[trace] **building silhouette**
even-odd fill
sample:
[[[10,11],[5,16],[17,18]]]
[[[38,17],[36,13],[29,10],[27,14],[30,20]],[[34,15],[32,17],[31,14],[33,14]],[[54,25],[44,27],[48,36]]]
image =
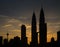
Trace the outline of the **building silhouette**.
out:
[[[56,43],[54,39],[54,37],[52,37],[51,40],[51,47],[56,47]]]
[[[4,39],[4,47],[8,47],[8,39]]]
[[[32,20],[31,27],[31,43],[32,47],[36,47],[38,43],[38,37],[37,30],[36,19],[35,13],[33,12]]]
[[[47,40],[47,23],[46,25],[45,20],[43,8],[41,8],[39,21],[39,34],[40,38],[39,36],[40,44],[41,47],[42,47],[46,46]]]
[[[14,45],[12,46],[17,47],[21,47],[20,39],[21,38],[17,36],[15,37],[14,38]]]
[[[26,27],[27,26],[23,25],[21,27],[21,35],[22,47],[27,47],[27,42],[26,31]]]
[[[57,34],[57,41],[59,41],[60,43],[60,31],[58,31]]]
[[[57,46],[60,47],[60,31],[58,31],[57,34]]]
[[[3,38],[4,37],[0,36],[0,47],[2,47]]]
[[[25,25],[21,25],[21,38],[17,36],[15,36],[12,40],[11,38],[9,42],[8,40],[8,36],[9,38],[8,34],[9,35],[7,32],[6,36],[7,34],[7,38],[3,40],[3,38],[4,37],[0,36],[0,47],[60,47],[60,31],[57,32],[57,40],[55,41],[53,37],[52,37],[50,42],[47,42],[47,23],[45,23],[45,18],[43,8],[41,8],[39,20],[39,31],[38,33],[37,31],[36,18],[34,11],[33,13],[31,25],[31,43],[30,44],[26,43],[29,41],[27,41],[26,30],[26,26]],[[38,44],[38,37],[39,37],[39,41],[40,40]],[[39,36],[38,35],[39,32]],[[2,44],[2,42],[3,42],[3,43]]]
[[[5,34],[7,35],[7,41],[8,39],[9,33]]]

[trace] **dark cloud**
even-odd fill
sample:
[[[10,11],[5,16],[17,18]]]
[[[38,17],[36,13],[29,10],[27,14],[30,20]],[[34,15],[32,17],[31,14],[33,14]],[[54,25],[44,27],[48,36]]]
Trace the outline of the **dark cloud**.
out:
[[[60,9],[58,9],[60,7],[59,5],[60,5],[60,3],[59,3],[60,1],[58,0],[56,1],[56,0],[0,0],[0,15],[3,15],[6,16],[20,20],[20,21],[24,21],[24,20],[27,21],[28,23],[31,23],[29,21],[31,21],[32,13],[33,10],[38,11],[36,12],[36,16],[39,21],[39,12],[40,12],[41,2],[43,4],[43,7],[44,7],[44,12],[45,12],[46,20],[47,20],[47,22],[55,22],[58,21],[59,22],[60,19],[59,16],[60,17],[60,14],[59,14],[60,11],[59,11]],[[3,19],[3,18],[0,18]],[[3,21],[3,20],[0,20]],[[53,13],[53,14],[52,13]],[[57,17],[56,17],[57,16]],[[4,19],[5,19],[5,18]]]
[[[43,5],[46,10],[52,9],[56,8],[54,9],[56,10],[59,6],[60,8],[59,3],[60,5],[59,1],[60,2],[59,0],[55,1],[57,0],[41,0],[43,1],[39,0],[0,0],[0,14],[8,16],[15,17],[24,16],[20,14],[23,13],[25,13],[27,11],[25,10],[29,10],[27,12],[30,11],[32,11],[34,9],[35,10],[36,9],[40,10],[40,9],[41,1]],[[53,10],[53,11],[54,11],[55,10]],[[19,15],[18,16],[18,14],[19,14]]]

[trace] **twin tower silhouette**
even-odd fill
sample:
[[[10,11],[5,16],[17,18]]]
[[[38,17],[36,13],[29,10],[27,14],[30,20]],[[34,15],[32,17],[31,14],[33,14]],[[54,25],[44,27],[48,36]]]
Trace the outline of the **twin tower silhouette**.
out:
[[[38,43],[38,34],[39,32],[39,43],[40,41],[39,45],[42,47],[46,46],[47,40],[47,23],[46,25],[45,20],[43,8],[42,7],[40,11],[39,24],[39,31],[38,33],[37,31],[36,18],[34,11],[33,13],[31,26],[31,40],[30,45],[36,47],[37,47]],[[22,30],[21,34],[21,38],[22,42],[24,38],[27,38],[23,36],[26,36],[26,33],[23,33],[23,31],[27,30],[22,28],[24,28],[24,25],[23,24],[21,30]]]

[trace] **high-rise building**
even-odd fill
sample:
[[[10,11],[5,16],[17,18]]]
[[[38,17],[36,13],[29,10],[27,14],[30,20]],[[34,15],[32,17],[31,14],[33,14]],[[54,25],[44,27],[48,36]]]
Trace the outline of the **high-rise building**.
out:
[[[60,47],[60,31],[58,31],[57,34],[57,47]]]
[[[26,46],[27,47],[27,42],[26,31],[26,27],[27,26],[23,25],[21,27],[21,40],[23,45],[21,46],[24,47]]]
[[[39,21],[39,35],[40,45],[43,47],[46,45],[47,39],[47,23],[46,25],[45,20],[43,8],[41,8]]]
[[[51,40],[51,46],[49,47],[56,47],[56,43],[54,39],[54,37],[52,37]]]
[[[60,31],[58,31],[57,34],[57,41],[60,41]]]
[[[2,44],[3,38],[4,37],[0,36],[0,47],[2,47]]]
[[[31,29],[31,43],[34,47],[37,43],[38,45],[38,37],[37,30],[36,19],[35,13],[33,11],[32,22],[31,26],[32,24]]]
[[[8,39],[4,39],[4,46],[7,46],[8,47]]]

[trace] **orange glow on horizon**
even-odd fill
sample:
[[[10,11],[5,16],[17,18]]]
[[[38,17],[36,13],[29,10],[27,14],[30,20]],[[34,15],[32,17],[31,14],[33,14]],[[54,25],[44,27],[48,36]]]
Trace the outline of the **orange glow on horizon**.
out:
[[[13,38],[14,36],[18,36],[21,37],[21,29],[20,30],[22,23],[20,24],[20,21],[16,20],[16,21],[14,21],[14,19],[12,19],[12,21],[10,20],[10,23],[13,22],[13,21],[15,22],[18,23],[18,26],[16,25],[16,27],[13,26],[12,24],[7,24],[2,27],[5,28],[4,32],[6,30],[7,31],[7,27],[9,32],[8,32],[10,35],[9,35],[9,39]],[[55,38],[55,41],[57,39],[57,34],[52,32],[53,31],[53,27],[51,28],[51,27],[47,26],[47,28],[48,30],[47,30],[47,42],[50,42],[51,41],[51,39],[53,37]],[[31,25],[28,24],[25,24],[26,25],[26,35],[28,37],[28,43],[30,43],[31,42]],[[0,33],[4,38],[6,38],[6,34],[7,32],[5,32],[5,34],[3,34],[3,32]],[[39,26],[37,25],[37,33],[39,31]],[[17,28],[18,27],[18,28]]]

